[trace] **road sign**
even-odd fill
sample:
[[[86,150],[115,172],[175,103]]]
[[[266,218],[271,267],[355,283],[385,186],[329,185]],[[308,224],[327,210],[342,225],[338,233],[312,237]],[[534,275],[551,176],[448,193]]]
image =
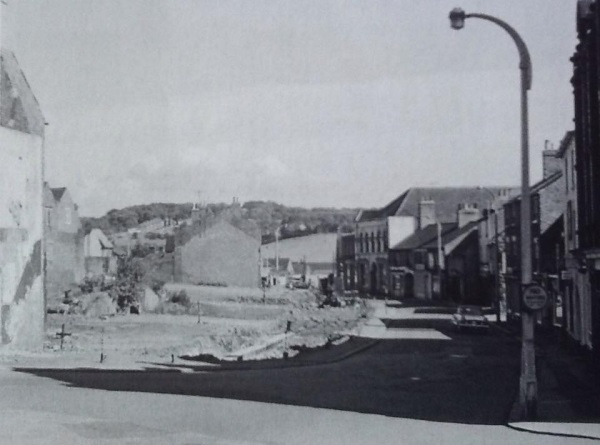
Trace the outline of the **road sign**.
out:
[[[542,286],[536,284],[527,285],[523,290],[522,300],[525,307],[532,311],[540,310],[544,308],[548,302],[548,295],[546,291]]]

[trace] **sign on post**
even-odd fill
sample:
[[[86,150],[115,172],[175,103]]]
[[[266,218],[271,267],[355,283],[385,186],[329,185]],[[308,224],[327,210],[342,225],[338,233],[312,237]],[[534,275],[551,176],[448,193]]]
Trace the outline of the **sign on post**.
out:
[[[545,289],[541,286],[537,284],[531,284],[524,287],[522,295],[522,301],[525,307],[531,311],[537,311],[543,309],[547,305],[548,301],[548,295]]]

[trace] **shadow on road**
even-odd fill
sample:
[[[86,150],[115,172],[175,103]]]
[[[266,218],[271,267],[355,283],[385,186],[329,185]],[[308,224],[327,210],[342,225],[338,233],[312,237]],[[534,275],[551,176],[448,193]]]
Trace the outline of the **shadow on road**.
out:
[[[109,371],[98,369],[55,370],[49,369],[16,369],[18,371],[62,381],[73,387],[90,388],[115,391],[136,391],[246,400],[342,410],[434,421],[473,424],[502,424],[506,422],[517,390],[519,370],[519,343],[495,331],[487,335],[452,335],[452,340],[385,340],[375,341],[356,338],[342,345],[303,353],[293,359],[256,362],[236,362],[218,367],[195,364],[184,365],[190,372],[161,368],[148,364],[146,371]],[[420,320],[411,326],[426,328],[431,320]],[[436,320],[431,326],[441,327]]]

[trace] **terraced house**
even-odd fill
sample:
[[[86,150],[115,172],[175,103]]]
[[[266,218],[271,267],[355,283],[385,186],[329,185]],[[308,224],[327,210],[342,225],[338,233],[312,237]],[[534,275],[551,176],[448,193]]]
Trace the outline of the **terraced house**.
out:
[[[476,187],[440,187],[438,188],[410,188],[383,208],[360,211],[355,220],[356,281],[358,290],[375,295],[404,295],[401,289],[406,275],[412,272],[406,267],[390,263],[390,246],[397,245],[416,232],[431,225],[454,223],[458,223],[458,208],[465,205],[475,208],[484,209],[494,197],[509,193],[510,187],[495,187],[483,189]]]

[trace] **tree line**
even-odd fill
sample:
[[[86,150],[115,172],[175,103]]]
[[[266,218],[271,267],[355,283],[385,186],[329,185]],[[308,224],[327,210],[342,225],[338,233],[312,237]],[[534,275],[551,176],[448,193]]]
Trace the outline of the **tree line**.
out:
[[[355,217],[359,209],[347,208],[314,208],[292,207],[270,201],[249,201],[241,205],[240,212],[241,218],[256,222],[262,234],[263,242],[269,242],[275,240],[275,233],[279,229],[280,239],[316,233],[329,233],[339,231],[348,232],[353,230]],[[82,224],[86,233],[96,227],[108,234],[122,232],[135,227],[140,224],[157,218],[175,223],[183,222],[191,217],[192,203],[155,203],[131,206],[121,209],[112,209],[103,216],[98,218],[82,218]],[[206,211],[213,215],[218,215],[230,209],[233,205],[224,203],[209,203]]]

